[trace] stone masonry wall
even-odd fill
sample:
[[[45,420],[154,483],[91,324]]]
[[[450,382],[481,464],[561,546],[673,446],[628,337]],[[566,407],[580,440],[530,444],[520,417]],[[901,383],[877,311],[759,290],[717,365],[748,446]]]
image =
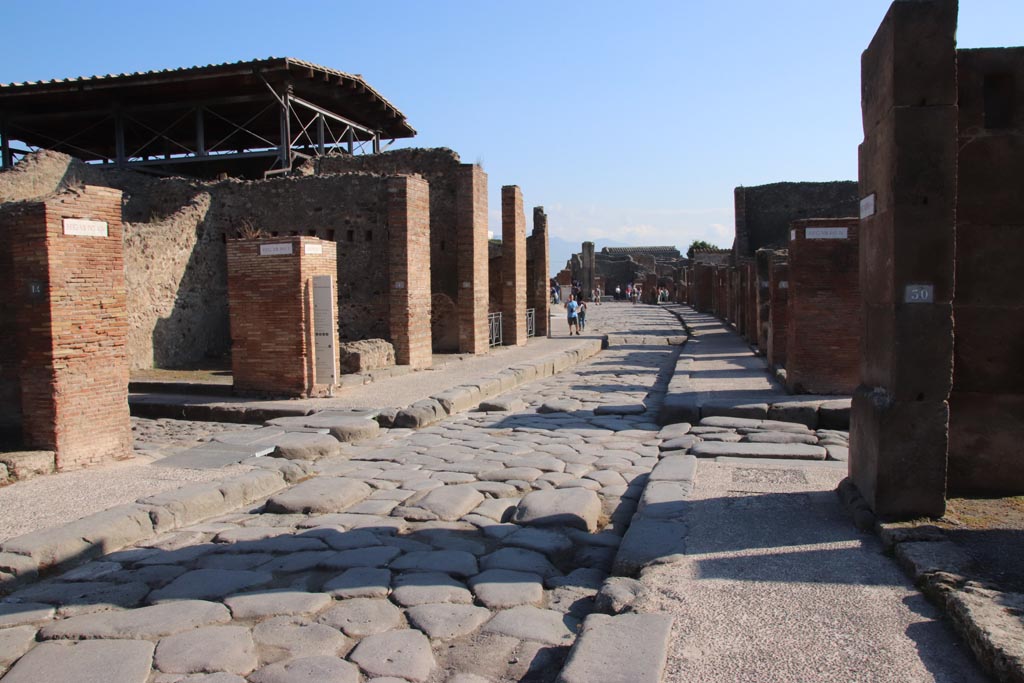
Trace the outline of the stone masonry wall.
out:
[[[89,186],[51,196],[43,202],[8,204],[0,214],[0,229],[8,234],[14,283],[9,295],[13,298],[15,333],[18,339],[23,441],[28,447],[54,451],[57,470],[68,470],[131,457],[131,434],[127,400],[128,378],[127,343],[128,331],[120,191]]]
[[[396,363],[416,368],[429,367],[432,363],[431,318],[430,202],[429,187],[426,181],[416,176],[402,176],[388,179],[388,220],[390,239],[388,263],[390,340],[395,347]]]
[[[480,166],[465,164],[461,167],[457,192],[458,260],[458,315],[459,353],[483,354],[489,352],[489,336],[487,319],[489,300],[488,214],[487,175]],[[430,211],[433,217],[433,204]]]
[[[521,189],[517,186],[502,186],[502,256],[501,303],[504,345],[521,346],[527,344],[526,329],[526,246],[525,219]]]
[[[956,244],[956,288],[954,300],[954,359],[953,386],[950,402],[949,465],[948,479],[951,492],[980,494],[1024,493],[1024,457],[1020,454],[1024,436],[1024,312],[1024,298],[1018,276],[1018,264],[1024,251],[1024,197],[1019,184],[1024,175],[1024,47],[957,51],[959,137],[957,167]]]
[[[840,217],[856,215],[858,206],[857,183],[853,181],[836,181],[832,182],[782,182],[759,186],[739,187],[734,189],[736,234],[733,252],[738,256],[753,256],[759,248],[784,248],[787,242],[790,225],[794,220],[821,217]]]
[[[312,307],[312,278],[317,275],[337,276],[337,248],[335,243],[311,237],[291,237],[263,239],[230,239],[227,244],[229,298],[232,347],[232,367],[235,392],[307,397],[326,394],[331,385],[315,382]],[[339,347],[335,338],[334,349]]]
[[[789,245],[788,340],[787,385],[790,391],[798,393],[851,394],[859,383],[860,334],[862,326],[859,267],[858,218],[842,219],[819,219],[793,222]]]
[[[550,289],[549,285],[550,263],[549,238],[547,216],[542,207],[533,207],[533,232],[527,239],[527,307],[535,310],[535,335],[539,337],[548,335],[550,308]]]

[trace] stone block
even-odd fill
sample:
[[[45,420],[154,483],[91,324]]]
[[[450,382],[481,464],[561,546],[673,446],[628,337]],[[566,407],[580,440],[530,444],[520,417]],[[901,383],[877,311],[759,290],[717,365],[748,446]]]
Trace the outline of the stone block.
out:
[[[290,432],[274,439],[274,446],[273,457],[294,460],[309,460],[314,461],[324,457],[338,456],[341,452],[341,443],[335,438],[329,434]]]
[[[55,470],[55,453],[51,451],[13,451],[15,452],[0,453],[0,463],[6,465],[8,476],[19,481],[27,480],[41,475],[52,474]]]
[[[319,477],[299,484],[270,498],[266,506],[266,512],[292,514],[308,514],[313,513],[322,514],[340,512],[368,497],[372,490],[367,484],[359,480],[335,477]]]
[[[783,459],[824,460],[827,455],[826,448],[804,444],[749,443],[705,442],[696,445],[690,449],[690,453],[698,457],[729,457]]]
[[[643,568],[653,564],[668,563],[680,559],[685,553],[685,542],[686,526],[676,521],[666,521],[641,517],[635,517],[622,539],[614,560],[612,573],[623,576],[637,576]]]
[[[768,403],[746,402],[727,399],[717,399],[704,402],[701,406],[701,417],[732,417],[752,419],[767,419]]]
[[[154,649],[153,643],[139,640],[86,640],[67,642],[50,642],[39,644],[20,659],[4,677],[5,683],[39,683],[43,681],[75,681],[79,683],[144,683],[149,679]]]
[[[373,370],[391,367],[395,365],[395,351],[392,344],[382,339],[366,339],[357,341],[339,344],[339,368],[342,373],[363,373]]]
[[[803,424],[812,429],[818,428],[818,402],[808,401],[775,402],[769,406],[767,418],[771,420]]]
[[[665,396],[658,414],[658,425],[668,425],[681,422],[688,423],[698,423],[701,418],[701,406],[697,398],[693,394],[670,393]]]
[[[665,670],[672,627],[672,617],[665,614],[627,614],[615,616],[592,614],[585,620],[582,631],[572,649],[565,666],[557,679],[557,683],[590,683],[594,681],[628,681],[632,683],[660,683]]]
[[[597,530],[601,511],[600,500],[595,492],[582,488],[534,491],[524,496],[517,506],[512,521],[518,524],[540,526],[566,526],[593,532]]]
[[[150,512],[155,515],[154,524],[161,530],[175,526],[185,526],[228,511],[224,496],[217,484],[197,484],[139,499],[138,504],[151,508]]]
[[[824,401],[818,406],[818,423],[817,428],[822,429],[835,429],[848,431],[850,427],[851,399],[838,399],[834,400]]]

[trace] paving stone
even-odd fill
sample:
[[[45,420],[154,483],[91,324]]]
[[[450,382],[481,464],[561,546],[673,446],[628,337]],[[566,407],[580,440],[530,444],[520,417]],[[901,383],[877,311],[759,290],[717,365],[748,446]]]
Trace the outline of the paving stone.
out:
[[[259,646],[260,660],[266,663],[296,658],[321,655],[342,656],[352,648],[352,641],[335,628],[321,623],[312,623],[304,618],[283,616],[273,618],[263,622],[254,627],[252,635],[255,643]]]
[[[506,547],[484,556],[480,560],[480,565],[483,570],[502,569],[537,574],[545,578],[561,574],[548,560],[545,556],[537,552],[521,548]]]
[[[409,572],[395,576],[392,594],[393,599],[401,605],[407,607],[430,603],[449,603],[472,604],[472,596],[465,586],[447,574],[438,572]]]
[[[557,413],[571,413],[582,409],[582,403],[574,399],[555,399],[546,401],[537,408],[537,412],[542,414]]]
[[[440,550],[436,551],[410,552],[392,562],[390,566],[395,570],[428,571],[444,572],[457,577],[466,577],[474,575],[479,572],[476,558],[469,552],[453,550]]]
[[[485,606],[491,609],[505,609],[516,606],[527,605],[539,606],[543,603],[544,595],[541,575],[531,573],[498,569],[493,569],[483,572],[470,580],[470,585],[478,600]]]
[[[692,482],[696,476],[697,459],[691,455],[670,455],[661,459],[658,464],[649,474],[648,481],[685,481]]]
[[[326,582],[323,586],[323,591],[338,599],[357,598],[379,598],[386,597],[390,593],[391,573],[387,568],[356,567],[345,571],[340,575]]]
[[[473,510],[474,514],[485,516],[498,522],[506,522],[511,516],[519,499],[514,497],[505,497],[484,500]]]
[[[507,468],[491,470],[479,474],[479,478],[484,481],[512,482],[517,481],[532,482],[537,480],[544,473],[540,470],[532,467],[507,467]]]
[[[699,457],[734,457],[780,459],[825,460],[827,453],[823,447],[803,444],[747,443],[711,443],[706,441],[691,448],[690,453]]]
[[[692,425],[687,422],[679,422],[681,423],[670,424],[663,427],[657,432],[657,437],[665,441],[681,437],[688,434],[690,432]]]
[[[638,415],[646,412],[646,406],[642,403],[633,403],[634,404],[604,405],[599,406],[593,411],[597,415]]]
[[[471,511],[484,500],[484,495],[473,487],[461,485],[446,485],[432,490],[414,504],[433,513],[440,519],[453,522]]]
[[[150,593],[148,600],[152,603],[164,600],[183,600],[190,599],[199,600],[220,599],[243,590],[271,582],[274,578],[269,572],[242,570],[197,569],[183,574],[166,586]]]
[[[283,492],[274,495],[267,501],[266,510],[272,513],[326,513],[341,512],[369,496],[373,491],[366,483],[354,479],[333,477],[319,477],[298,484]]]
[[[622,475],[617,472],[609,470],[596,470],[584,475],[584,479],[591,479],[599,483],[602,487],[614,485],[621,485],[625,483]]]
[[[341,442],[329,434],[291,432],[272,439],[275,447],[271,455],[274,457],[292,460],[318,460],[322,458],[340,455],[342,451]]]
[[[437,656],[444,659],[438,665],[449,671],[457,671],[464,675],[474,675],[482,678],[487,683],[503,680],[522,680],[521,677],[517,679],[506,678],[510,662],[517,660],[516,651],[520,644],[519,639],[488,633],[479,633],[473,637],[458,640],[448,644],[446,648],[438,648]]]
[[[352,442],[359,441],[374,437],[379,433],[380,425],[374,420],[349,414],[322,411],[303,419],[304,426],[315,428],[325,428],[329,430],[331,436],[342,442]]]
[[[740,417],[713,416],[702,419],[700,423],[702,427],[718,427],[728,429],[754,429],[770,431],[792,431],[798,433],[806,433],[810,432],[809,428],[803,424],[764,419],[751,419]]]
[[[6,603],[0,602],[0,628],[24,625],[39,624],[52,620],[56,609],[50,604],[28,602]]]
[[[419,630],[401,630],[369,636],[360,642],[350,656],[351,660],[370,675],[400,677],[416,683],[423,683],[430,675],[436,664],[429,641]]]
[[[667,659],[672,620],[671,616],[660,614],[627,614],[613,617],[594,613],[585,620],[583,630],[570,653],[566,664],[558,678],[558,683],[591,683],[595,681],[628,681],[632,683],[660,683]]]
[[[498,397],[498,398],[482,401],[479,405],[479,411],[510,412],[521,412],[526,410],[527,406],[523,400],[516,398],[506,398]]]
[[[742,441],[744,437],[737,433],[729,431],[731,432],[724,432],[708,434],[705,434],[701,436],[702,441],[721,443],[738,443]]]
[[[565,467],[565,462],[556,457],[550,455],[534,453],[515,458],[510,461],[511,466],[520,467],[530,467],[538,469],[545,473],[559,473],[564,471]],[[546,474],[541,476],[547,476]]]
[[[513,526],[517,529],[503,538],[503,544],[525,548],[543,553],[548,556],[554,558],[565,556],[573,547],[572,541],[565,534],[552,530]]]
[[[347,550],[381,545],[380,539],[372,532],[363,530],[345,531],[339,527],[317,527],[303,533],[303,537],[317,538],[334,550]]]
[[[223,603],[231,610],[232,617],[236,619],[259,618],[287,615],[304,615],[313,614],[323,609],[333,601],[329,594],[275,589],[261,592],[236,595],[226,598]]]
[[[601,586],[595,600],[594,606],[596,610],[608,614],[620,614],[628,610],[645,592],[644,586],[640,581],[626,577],[616,577],[608,577]]]
[[[665,451],[686,450],[703,441],[702,437],[695,434],[690,434],[671,439],[663,442],[658,447],[660,451]]]
[[[595,491],[600,489],[602,486],[598,481],[588,478],[577,478],[564,481],[557,485],[556,488],[582,488]],[[588,473],[590,468],[587,467]]]
[[[109,582],[45,582],[30,586],[14,593],[9,597],[20,602],[45,603],[64,606],[62,613],[68,613],[69,608],[82,612],[89,612],[112,608],[128,608],[138,606],[149,591],[149,586],[140,582],[119,583]]]
[[[319,562],[318,566],[324,569],[335,570],[340,570],[358,567],[385,567],[396,557],[401,554],[401,550],[395,547],[384,545],[339,551]]]
[[[824,446],[828,455],[828,459],[837,461],[846,462],[849,458],[849,448],[846,446],[829,444]]]
[[[551,645],[566,645],[571,643],[576,632],[565,621],[572,621],[563,614],[552,610],[547,610],[529,606],[521,606],[498,612],[484,627],[485,631],[527,640],[535,641]]]
[[[519,503],[513,516],[513,521],[518,524],[541,526],[565,526],[579,528],[588,531],[597,531],[601,509],[601,503],[596,493],[582,488],[570,488],[545,491],[537,491],[527,494]]]
[[[286,573],[307,572],[329,562],[336,552],[329,550],[312,551],[296,552],[277,557],[266,563],[257,567],[257,570],[274,573]]]
[[[803,424],[812,429],[816,427],[818,422],[818,412],[820,401],[789,401],[770,404],[767,417],[772,420],[786,422]]]
[[[818,425],[820,428],[845,430],[849,430],[850,426],[851,398],[823,401],[820,405],[818,411]]]
[[[175,602],[121,611],[103,612],[73,617],[50,623],[39,632],[42,640],[60,639],[155,639],[200,627],[227,623],[231,621],[231,615],[225,606],[214,602],[195,600],[183,600]]]
[[[402,623],[402,615],[400,610],[387,600],[381,599],[355,598],[341,601],[319,616],[318,622],[342,631],[347,635],[354,637],[360,637],[385,632],[400,627]]]
[[[35,645],[37,629],[33,626],[24,625],[0,630],[0,672],[5,671],[11,664],[17,660]]]
[[[45,642],[33,648],[18,661],[3,678],[4,683],[58,683],[62,682],[89,683],[145,683],[149,679],[154,648],[153,643],[137,640],[89,640],[77,642]]]
[[[167,673],[210,673],[221,671],[245,675],[257,667],[256,647],[251,634],[247,628],[239,626],[210,626],[196,629],[164,638],[158,643],[153,661],[156,668]]]
[[[800,443],[814,445],[818,444],[818,438],[812,433],[805,434],[794,432],[764,431],[746,433],[743,440],[753,443],[766,443],[795,444]]]
[[[639,518],[631,523],[615,555],[613,568],[616,575],[635,576],[645,567],[655,563],[667,563],[681,557],[685,552],[685,526],[673,521]]]
[[[408,608],[406,613],[411,625],[419,629],[432,639],[449,640],[467,635],[475,631],[492,616],[488,608],[459,604],[425,604]]]
[[[272,664],[259,669],[249,676],[250,683],[360,683],[361,676],[357,666],[340,658],[329,656],[311,656]]]

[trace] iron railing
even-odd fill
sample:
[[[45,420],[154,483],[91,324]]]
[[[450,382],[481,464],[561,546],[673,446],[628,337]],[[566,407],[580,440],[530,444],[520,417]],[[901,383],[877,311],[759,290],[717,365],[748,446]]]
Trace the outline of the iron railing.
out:
[[[500,312],[488,314],[489,330],[489,347],[499,346],[503,344],[502,327],[502,314]]]
[[[526,331],[527,337],[534,337],[536,328],[535,315],[536,309],[532,308],[526,309]]]

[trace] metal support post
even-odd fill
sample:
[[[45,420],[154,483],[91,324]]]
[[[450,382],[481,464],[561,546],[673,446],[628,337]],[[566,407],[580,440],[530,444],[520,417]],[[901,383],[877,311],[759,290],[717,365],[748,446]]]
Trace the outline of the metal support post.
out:
[[[198,106],[195,111],[196,148],[196,155],[203,158],[207,155],[205,139],[205,127],[204,123],[203,106]]]

